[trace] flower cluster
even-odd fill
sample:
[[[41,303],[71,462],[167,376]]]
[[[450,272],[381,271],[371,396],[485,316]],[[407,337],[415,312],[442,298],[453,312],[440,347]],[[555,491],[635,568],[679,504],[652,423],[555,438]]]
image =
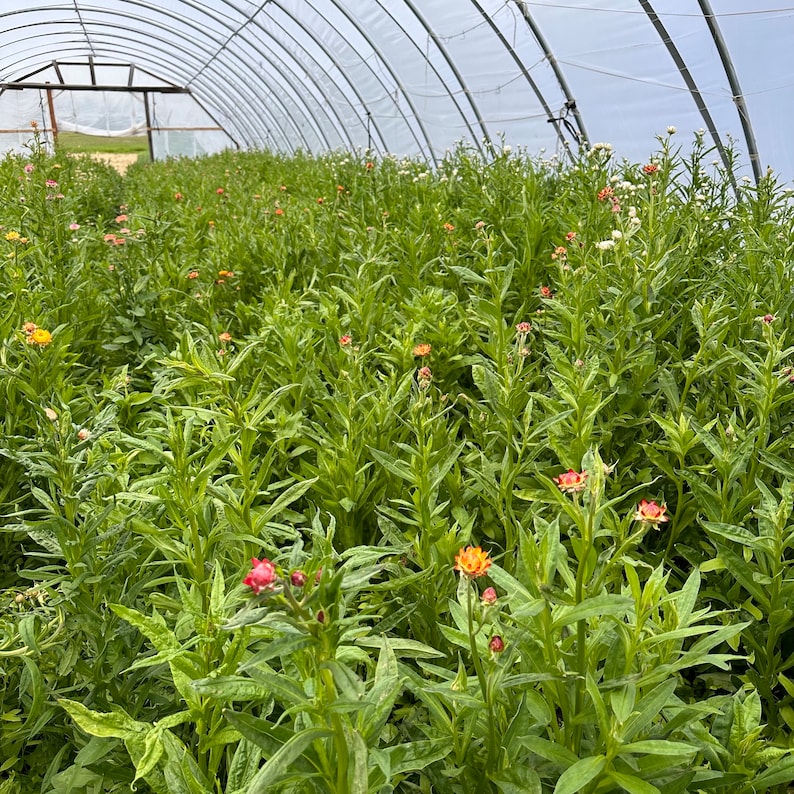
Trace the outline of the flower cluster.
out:
[[[34,322],[26,322],[21,328],[25,334],[25,340],[27,344],[41,347],[45,347],[51,343],[52,339],[52,335],[50,331],[38,327]]]

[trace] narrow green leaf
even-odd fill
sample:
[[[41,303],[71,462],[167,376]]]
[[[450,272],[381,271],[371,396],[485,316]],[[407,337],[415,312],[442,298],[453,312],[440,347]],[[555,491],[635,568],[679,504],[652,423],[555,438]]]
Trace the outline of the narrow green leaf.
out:
[[[554,794],[575,794],[599,776],[606,766],[606,756],[599,755],[581,759],[563,772],[554,789]]]
[[[81,703],[65,699],[58,699],[59,704],[82,730],[91,735],[101,737],[112,737],[124,739],[132,735],[138,735],[149,730],[151,726],[145,723],[135,721],[124,712],[101,713],[90,710]]]
[[[629,794],[660,794],[660,790],[655,786],[639,778],[632,775],[620,773],[610,769],[608,777],[624,789]]]
[[[555,617],[552,624],[552,629],[556,630],[577,621],[595,617],[614,616],[623,616],[633,607],[634,603],[630,597],[613,594],[605,594],[589,598],[574,606],[560,606],[555,609]]]
[[[332,735],[328,729],[310,728],[295,734],[273,755],[250,782],[246,790],[246,794],[266,794],[268,787],[273,786],[282,777],[286,774],[293,761],[302,755],[307,748],[315,741]]]

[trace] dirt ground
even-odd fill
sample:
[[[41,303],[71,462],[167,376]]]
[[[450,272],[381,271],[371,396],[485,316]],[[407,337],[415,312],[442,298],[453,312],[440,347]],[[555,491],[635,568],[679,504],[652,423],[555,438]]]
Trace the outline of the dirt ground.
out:
[[[137,161],[139,154],[109,153],[98,153],[92,153],[92,158],[103,161],[114,167],[123,175],[124,175],[128,167]]]

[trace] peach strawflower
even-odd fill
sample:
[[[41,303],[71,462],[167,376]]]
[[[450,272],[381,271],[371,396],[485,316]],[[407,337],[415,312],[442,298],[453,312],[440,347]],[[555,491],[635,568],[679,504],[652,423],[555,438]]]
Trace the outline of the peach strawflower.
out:
[[[284,212],[281,208],[276,208],[274,212],[275,215],[277,216],[281,216],[285,213]]]
[[[35,323],[31,322],[25,322],[22,327],[25,334],[29,335],[36,331],[38,327]]]
[[[634,516],[634,520],[643,522],[649,524],[657,524],[669,521],[669,517],[665,515],[666,511],[666,505],[659,505],[654,501],[649,502],[643,499],[638,506]]]
[[[586,486],[586,482],[588,475],[586,471],[578,472],[570,468],[567,472],[563,473],[556,477],[552,478],[560,490],[564,493],[576,493],[582,491]]]
[[[455,226],[453,224],[449,223],[444,223],[444,228],[447,232],[451,232],[455,230]]]
[[[544,285],[539,288],[541,297],[548,299],[553,299],[554,295],[552,291],[549,287]]]
[[[56,411],[49,407],[44,409],[45,416],[51,421],[57,421],[58,415]]]
[[[529,322],[524,321],[516,324],[516,329],[517,333],[522,334],[522,335],[527,334],[531,331],[531,326]]]
[[[614,190],[611,186],[607,186],[598,192],[597,197],[598,201],[603,201],[613,196],[614,194]]]
[[[645,174],[652,174],[658,171],[659,168],[657,164],[645,164],[642,169]]]
[[[492,562],[489,558],[489,553],[478,547],[469,546],[464,549],[461,549],[455,557],[455,563],[454,570],[458,571],[470,578],[476,578],[485,575],[490,567]]]
[[[34,345],[34,344],[40,347],[44,347],[50,344],[52,340],[52,336],[49,331],[41,328],[37,328],[29,334],[28,333],[26,340],[28,344]]]
[[[430,344],[426,343],[420,343],[415,345],[412,352],[413,356],[420,357],[424,357],[429,355],[432,349]]]
[[[128,216],[125,214],[121,214],[117,216],[116,215],[115,221],[118,223],[122,223],[128,220]]]
[[[199,277],[199,272],[195,270],[193,270],[188,273],[188,278],[192,280],[193,279],[195,279]]]
[[[232,338],[231,334],[227,332],[222,332],[224,333],[219,334],[219,340],[226,343],[231,341],[233,339]]]
[[[86,428],[82,428],[78,431],[77,436],[80,441],[87,441],[90,437],[90,431]]]
[[[352,336],[345,334],[339,338],[339,342],[340,346],[345,347],[349,346],[352,341]]]

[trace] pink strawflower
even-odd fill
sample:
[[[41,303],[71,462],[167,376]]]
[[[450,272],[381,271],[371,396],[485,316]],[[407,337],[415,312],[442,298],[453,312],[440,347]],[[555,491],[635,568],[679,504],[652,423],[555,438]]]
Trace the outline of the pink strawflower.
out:
[[[307,577],[305,573],[299,570],[298,570],[291,573],[290,577],[290,581],[293,586],[300,588],[304,587],[307,581]]]
[[[243,584],[248,585],[253,591],[256,596],[264,590],[273,590],[278,578],[276,569],[272,562],[265,558],[259,560],[256,558],[252,558],[252,569],[243,581]]]
[[[563,473],[556,477],[552,478],[559,488],[564,493],[575,493],[583,490],[586,486],[586,482],[588,475],[586,471],[578,472],[570,468],[567,472]]]
[[[495,588],[491,587],[487,587],[481,595],[481,600],[484,605],[492,605],[496,603],[498,597]]]
[[[669,517],[665,515],[666,511],[666,505],[659,505],[654,501],[649,502],[643,499],[638,506],[633,519],[648,524],[657,524],[669,521]]]

